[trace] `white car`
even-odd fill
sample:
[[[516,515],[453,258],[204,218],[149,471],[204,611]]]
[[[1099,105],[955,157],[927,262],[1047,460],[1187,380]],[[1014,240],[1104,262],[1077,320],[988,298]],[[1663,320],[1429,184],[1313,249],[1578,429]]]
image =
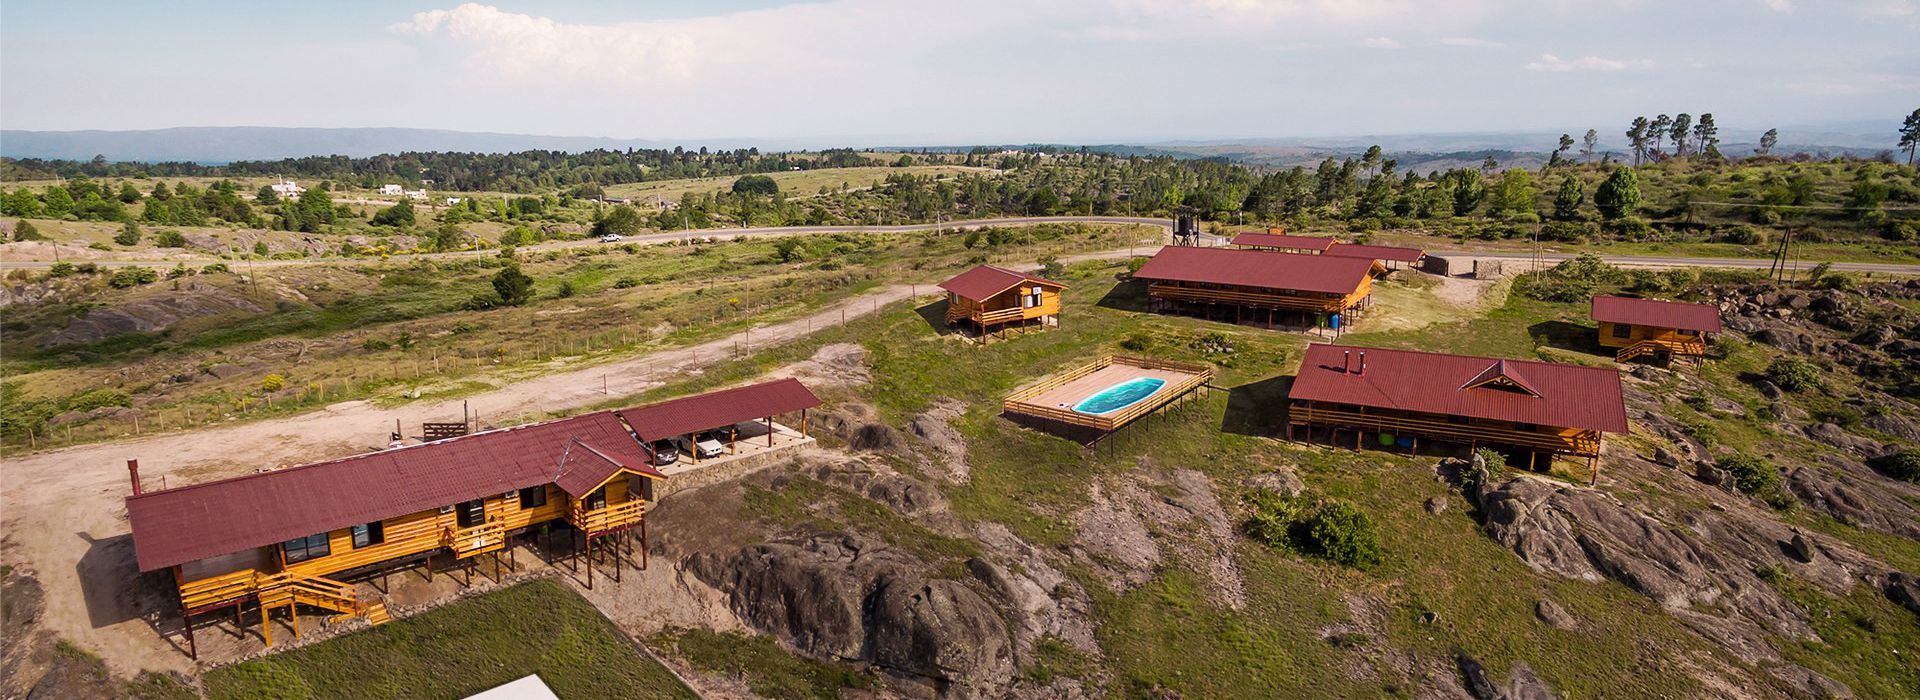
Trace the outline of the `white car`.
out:
[[[623,239],[619,234],[610,233],[602,235],[599,239],[599,241],[605,243],[614,243],[619,242]]]
[[[690,445],[686,437],[675,438],[676,442],[683,451],[692,452],[699,458],[708,458],[717,457],[725,454],[726,448],[715,433],[706,432],[694,435]]]

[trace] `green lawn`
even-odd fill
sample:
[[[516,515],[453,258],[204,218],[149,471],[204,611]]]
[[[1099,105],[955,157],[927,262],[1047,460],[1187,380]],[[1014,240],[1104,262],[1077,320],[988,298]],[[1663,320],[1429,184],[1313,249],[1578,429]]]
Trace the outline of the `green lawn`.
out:
[[[207,698],[460,698],[536,673],[560,698],[692,698],[697,697],[584,600],[557,582],[541,579],[300,649],[213,670],[204,676]]]

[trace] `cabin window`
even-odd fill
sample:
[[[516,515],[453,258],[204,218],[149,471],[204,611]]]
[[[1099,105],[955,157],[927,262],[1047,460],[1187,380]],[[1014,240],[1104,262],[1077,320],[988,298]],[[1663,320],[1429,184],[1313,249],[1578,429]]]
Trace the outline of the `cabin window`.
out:
[[[592,511],[602,509],[606,507],[606,497],[605,488],[603,487],[592,492],[584,499],[586,510]]]
[[[519,490],[519,505],[521,509],[531,509],[545,506],[548,501],[545,486],[535,486]]]
[[[460,504],[456,509],[458,527],[467,528],[479,526],[485,522],[484,500],[474,500]]]
[[[1612,336],[1615,338],[1631,338],[1632,328],[1631,324],[1614,324],[1612,330]]]
[[[649,501],[653,500],[653,484],[651,478],[640,476],[631,476],[628,481],[629,495],[644,500]]]
[[[384,543],[384,528],[382,522],[376,521],[370,523],[352,526],[351,530],[353,547],[357,549]]]
[[[1465,416],[1455,415],[1447,415],[1447,422],[1453,424],[1465,425],[1470,423],[1470,418]]]
[[[285,561],[290,564],[330,555],[330,545],[326,532],[305,537],[297,538],[286,541],[283,545]]]

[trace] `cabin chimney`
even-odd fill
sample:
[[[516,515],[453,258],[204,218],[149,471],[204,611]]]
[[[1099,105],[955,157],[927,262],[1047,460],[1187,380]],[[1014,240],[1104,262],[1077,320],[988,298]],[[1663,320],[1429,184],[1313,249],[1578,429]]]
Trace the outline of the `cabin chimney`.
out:
[[[1351,357],[1352,353],[1349,349],[1348,351],[1343,351],[1343,373],[1350,373],[1352,370]]]
[[[132,488],[132,493],[137,496],[142,494],[142,487],[139,472],[139,467],[137,459],[129,459],[126,462],[130,477]]]
[[[1366,364],[1366,355],[1364,351],[1359,353],[1359,366],[1356,375],[1364,375]]]

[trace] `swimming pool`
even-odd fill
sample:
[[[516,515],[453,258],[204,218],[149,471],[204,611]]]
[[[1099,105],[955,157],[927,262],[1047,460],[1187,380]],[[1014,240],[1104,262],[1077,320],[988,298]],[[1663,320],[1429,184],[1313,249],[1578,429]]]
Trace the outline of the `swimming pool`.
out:
[[[1123,409],[1149,397],[1166,384],[1166,379],[1143,377],[1133,379],[1111,386],[1075,404],[1070,410],[1076,412],[1094,415],[1102,415]]]

